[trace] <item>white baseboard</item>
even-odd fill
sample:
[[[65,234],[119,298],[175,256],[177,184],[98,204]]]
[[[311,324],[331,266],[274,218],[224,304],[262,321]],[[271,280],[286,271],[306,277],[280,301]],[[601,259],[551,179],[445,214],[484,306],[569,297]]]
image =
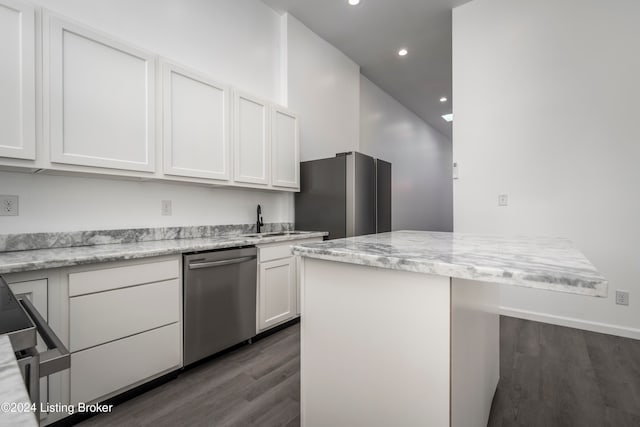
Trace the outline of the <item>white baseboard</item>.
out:
[[[627,327],[623,326],[596,322],[573,318],[523,310],[500,306],[499,309],[501,315],[529,320],[552,324],[595,332],[635,339],[640,340],[640,329]]]

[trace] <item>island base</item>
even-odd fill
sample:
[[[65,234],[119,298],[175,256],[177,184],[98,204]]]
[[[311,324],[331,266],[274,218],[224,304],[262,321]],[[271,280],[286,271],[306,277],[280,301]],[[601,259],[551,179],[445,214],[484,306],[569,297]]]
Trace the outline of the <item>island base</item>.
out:
[[[450,426],[463,427],[486,426],[493,396],[499,377],[499,326],[497,285],[483,282],[301,257],[300,270],[302,283],[301,358],[301,422],[304,427],[345,426]]]

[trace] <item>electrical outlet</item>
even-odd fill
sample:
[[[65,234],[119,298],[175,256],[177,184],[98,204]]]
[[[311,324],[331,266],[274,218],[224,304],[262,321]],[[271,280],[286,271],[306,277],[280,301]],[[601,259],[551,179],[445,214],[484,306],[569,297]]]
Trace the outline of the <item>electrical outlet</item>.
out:
[[[19,199],[17,195],[0,195],[0,216],[18,216]]]
[[[161,203],[161,215],[164,216],[171,216],[172,214],[172,201],[170,200],[162,200]]]
[[[617,290],[616,293],[616,304],[621,305],[629,305],[629,292],[627,291],[621,290]]]
[[[502,194],[498,196],[498,206],[508,206],[508,195],[504,194]]]

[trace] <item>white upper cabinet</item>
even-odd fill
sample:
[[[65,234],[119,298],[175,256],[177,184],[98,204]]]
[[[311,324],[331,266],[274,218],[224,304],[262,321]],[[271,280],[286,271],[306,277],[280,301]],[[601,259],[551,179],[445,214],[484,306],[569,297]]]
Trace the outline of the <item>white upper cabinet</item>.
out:
[[[299,122],[297,116],[286,109],[211,79],[206,74],[175,64],[168,59],[160,61],[156,55],[19,0],[0,0],[0,166],[31,168],[193,182],[288,191],[299,191]]]
[[[162,62],[163,78],[163,134],[164,174],[220,180],[230,180],[230,152],[229,87],[182,68],[168,62]]]
[[[234,97],[234,182],[269,185],[270,177],[270,161],[269,106],[265,102],[243,93],[235,92]]]
[[[271,140],[272,154],[272,185],[275,187],[299,188],[299,132],[297,116],[291,112],[279,107],[273,107],[272,112],[272,136]]]
[[[0,0],[0,157],[35,160],[35,23],[35,11],[32,5],[15,0]]]
[[[47,14],[44,21],[44,38],[45,108],[49,121],[45,128],[50,144],[51,162],[77,165],[151,172],[155,170],[155,100],[155,57],[150,53],[134,48],[82,27]]]

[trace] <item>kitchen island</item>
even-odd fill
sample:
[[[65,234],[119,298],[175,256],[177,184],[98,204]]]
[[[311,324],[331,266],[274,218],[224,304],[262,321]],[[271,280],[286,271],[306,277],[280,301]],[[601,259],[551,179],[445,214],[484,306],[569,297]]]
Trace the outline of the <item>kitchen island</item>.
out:
[[[607,296],[607,282],[579,250],[567,239],[487,236],[437,232],[399,231],[295,246],[293,251],[300,259],[302,288],[301,365],[301,420],[304,427],[327,426],[450,426],[463,427],[486,426],[493,396],[499,379],[499,285],[512,285],[597,297]]]

